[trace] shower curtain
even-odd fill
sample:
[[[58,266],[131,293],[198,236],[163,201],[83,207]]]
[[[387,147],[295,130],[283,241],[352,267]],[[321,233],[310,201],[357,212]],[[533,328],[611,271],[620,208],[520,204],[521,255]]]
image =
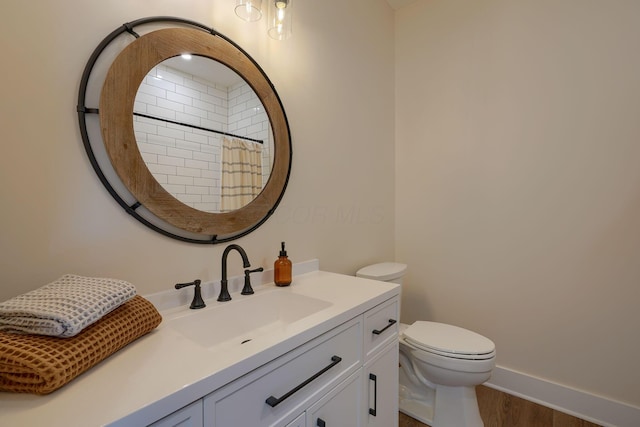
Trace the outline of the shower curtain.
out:
[[[224,137],[222,147],[222,175],[221,198],[221,211],[226,212],[238,209],[244,206],[254,199],[262,190],[262,144],[235,139],[231,139]]]

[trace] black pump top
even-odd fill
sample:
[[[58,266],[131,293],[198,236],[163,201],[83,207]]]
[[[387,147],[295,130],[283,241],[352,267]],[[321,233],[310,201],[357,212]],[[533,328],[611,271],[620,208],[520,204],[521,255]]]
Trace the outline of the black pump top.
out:
[[[282,248],[279,254],[280,257],[286,257],[287,255],[287,253],[285,249],[285,242],[281,242],[281,248]]]

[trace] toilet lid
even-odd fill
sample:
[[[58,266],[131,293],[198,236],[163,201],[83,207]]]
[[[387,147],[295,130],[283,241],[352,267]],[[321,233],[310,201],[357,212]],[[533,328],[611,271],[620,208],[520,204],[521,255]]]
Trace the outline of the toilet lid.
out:
[[[445,356],[450,357],[469,359],[480,359],[489,358],[495,356],[495,346],[493,342],[487,338],[481,335],[463,328],[441,323],[425,321],[417,321],[404,331],[404,338],[410,344],[424,350]]]
[[[382,281],[388,281],[402,277],[405,273],[407,268],[406,264],[391,262],[384,262],[367,266],[360,269],[356,272],[356,276],[358,277]]]

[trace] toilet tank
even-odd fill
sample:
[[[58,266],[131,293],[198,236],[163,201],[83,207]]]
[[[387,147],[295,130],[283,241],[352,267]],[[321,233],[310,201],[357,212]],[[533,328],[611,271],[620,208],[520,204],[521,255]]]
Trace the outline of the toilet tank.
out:
[[[407,268],[406,264],[391,262],[384,262],[367,266],[362,268],[356,272],[356,276],[358,277],[394,283],[402,285],[402,280]]]

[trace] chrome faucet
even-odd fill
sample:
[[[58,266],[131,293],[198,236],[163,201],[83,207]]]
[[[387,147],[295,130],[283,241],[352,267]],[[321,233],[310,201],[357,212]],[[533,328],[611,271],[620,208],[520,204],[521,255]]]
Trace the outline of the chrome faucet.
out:
[[[228,301],[232,299],[228,291],[227,276],[227,258],[230,251],[235,249],[239,252],[242,258],[243,262],[243,266],[245,269],[250,267],[250,263],[247,256],[246,252],[243,248],[236,244],[231,244],[225,248],[222,257],[222,268],[221,289],[217,301]]]

